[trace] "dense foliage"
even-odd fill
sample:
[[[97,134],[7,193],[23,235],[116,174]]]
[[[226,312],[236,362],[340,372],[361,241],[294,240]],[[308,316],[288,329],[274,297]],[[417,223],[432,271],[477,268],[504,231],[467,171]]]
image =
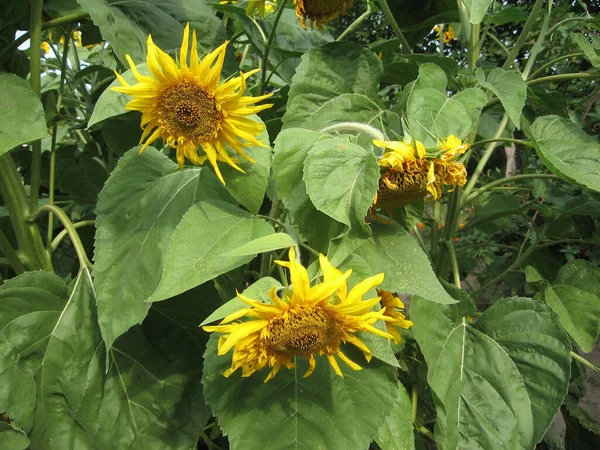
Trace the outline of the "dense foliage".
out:
[[[586,391],[585,371],[600,372],[588,359],[600,332],[600,195],[600,23],[598,1],[394,0],[135,0],[6,0],[0,10],[0,417],[0,449],[380,449],[543,449],[546,432],[559,412],[567,421],[564,449],[600,448],[599,426],[579,403]]]

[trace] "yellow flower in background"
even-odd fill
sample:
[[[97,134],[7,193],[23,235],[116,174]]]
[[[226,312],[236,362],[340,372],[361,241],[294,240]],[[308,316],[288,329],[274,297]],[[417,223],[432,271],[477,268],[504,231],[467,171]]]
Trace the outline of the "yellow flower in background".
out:
[[[456,35],[454,31],[452,26],[449,24],[447,28],[445,29],[444,34],[444,42],[447,43],[456,38]],[[436,34],[436,38],[439,38],[440,36],[441,29],[440,25],[436,25],[433,30],[434,30]]]
[[[202,164],[208,159],[222,183],[226,184],[216,162],[221,161],[242,172],[234,159],[228,154],[225,143],[249,161],[254,162],[242,149],[246,146],[265,146],[255,138],[264,130],[265,126],[246,117],[268,108],[273,105],[250,106],[267,98],[272,94],[255,97],[243,96],[247,78],[260,70],[254,70],[220,83],[220,77],[226,51],[227,41],[202,59],[198,60],[196,32],[192,34],[191,52],[188,66],[189,24],[185,27],[178,65],[172,58],[153,43],[151,36],[148,37],[147,65],[152,76],[146,76],[139,73],[132,59],[127,54],[127,60],[138,83],[130,86],[121,75],[116,74],[123,87],[112,88],[116,91],[136,97],[126,105],[126,109],[139,111],[143,114],[141,124],[143,131],[140,143],[144,143],[141,153],[158,138],[162,138],[169,146],[176,149],[176,157],[179,167],[183,169],[185,158],[197,165]],[[204,154],[197,154],[200,146]]]
[[[314,29],[315,23],[319,30],[323,30],[323,25],[326,24],[337,17],[339,13],[345,14],[347,9],[353,6],[353,0],[295,0],[296,10],[296,14],[300,21],[303,28],[306,29],[306,24],[307,20],[311,20],[311,28]]]
[[[49,43],[44,41],[45,42],[41,42],[40,46],[42,50],[46,53],[50,52],[50,47]]]
[[[272,13],[275,9],[275,3],[264,0],[252,0],[247,2],[248,4],[246,8],[246,14],[250,16],[254,14],[256,10],[262,18],[265,16],[265,12]],[[240,3],[240,0],[224,0],[219,2],[221,4],[235,4]]]
[[[413,322],[406,319],[405,315],[399,310],[404,310],[405,306],[399,297],[394,296],[391,292],[383,290],[377,289],[377,293],[381,298],[380,303],[385,316],[389,317],[391,320],[385,323],[388,334],[392,335],[396,344],[400,344],[402,339],[397,327],[408,329],[413,326]]]
[[[220,325],[203,327],[206,331],[224,333],[219,339],[218,354],[223,355],[233,349],[231,368],[224,372],[225,378],[241,368],[243,378],[267,367],[272,368],[264,382],[273,378],[284,365],[287,369],[295,368],[293,357],[306,357],[310,366],[303,378],[312,374],[316,366],[315,355],[325,355],[336,374],[343,377],[336,357],[355,370],[361,370],[360,366],[348,358],[339,348],[342,343],[352,344],[362,351],[368,362],[373,354],[355,332],[367,332],[390,339],[393,336],[372,326],[378,320],[388,321],[393,319],[385,316],[383,311],[370,311],[381,299],[377,297],[362,301],[363,295],[383,281],[384,275],[380,274],[366,279],[347,292],[347,280],[352,270],[343,273],[333,266],[324,255],[318,256],[324,281],[311,287],[307,271],[296,259],[295,251],[292,247],[289,252],[289,261],[276,261],[290,270],[291,288],[286,291],[283,299],[278,296],[275,287],[269,292],[272,304],[262,303],[238,293],[238,297],[249,306],[225,318]],[[244,322],[235,321],[243,317],[250,319]]]
[[[374,200],[374,208],[380,208],[390,210],[398,206],[408,205],[430,194],[433,200],[440,199],[443,185],[462,186],[466,183],[466,169],[463,164],[454,162],[454,159],[463,153],[469,148],[469,144],[462,144],[461,140],[452,135],[441,141],[441,149],[443,153],[438,157],[428,158],[423,144],[417,141],[409,144],[403,142],[374,140],[373,143],[377,146],[391,151],[385,153],[379,161],[379,166],[385,169],[379,181],[379,187]]]

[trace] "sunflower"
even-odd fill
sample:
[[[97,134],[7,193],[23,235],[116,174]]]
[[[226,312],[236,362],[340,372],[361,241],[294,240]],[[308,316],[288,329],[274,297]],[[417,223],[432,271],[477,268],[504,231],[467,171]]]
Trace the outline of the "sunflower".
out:
[[[223,373],[226,378],[240,368],[244,378],[268,366],[271,370],[264,382],[271,380],[283,366],[289,369],[294,368],[293,358],[305,356],[310,366],[303,377],[311,376],[316,366],[315,355],[325,355],[336,374],[343,378],[336,356],[354,370],[361,370],[360,366],[348,358],[339,348],[342,343],[352,344],[362,351],[367,361],[371,359],[372,353],[355,332],[367,332],[390,339],[392,335],[372,326],[378,320],[389,321],[393,319],[384,315],[384,311],[370,311],[381,299],[376,297],[363,301],[362,296],[383,281],[384,275],[380,274],[363,280],[347,292],[347,280],[353,271],[349,270],[344,273],[333,267],[325,256],[318,256],[324,281],[311,288],[307,271],[297,260],[293,247],[289,252],[289,261],[276,261],[290,270],[291,289],[286,290],[283,299],[279,297],[275,287],[268,293],[273,304],[265,304],[238,293],[238,297],[249,306],[225,318],[220,325],[203,327],[206,331],[224,333],[219,339],[218,354],[223,355],[233,349],[231,367]],[[251,319],[243,322],[236,320],[243,317]]]
[[[296,10],[296,16],[300,19],[302,27],[306,30],[306,22],[308,18],[311,22],[311,28],[314,29],[315,23],[319,30],[323,31],[323,25],[336,18],[341,10],[342,14],[345,14],[347,8],[352,8],[354,0],[295,0]]]
[[[243,96],[247,78],[259,70],[254,70],[220,83],[220,77],[228,41],[198,61],[196,31],[192,35],[190,59],[188,66],[189,23],[184,31],[178,66],[173,59],[154,44],[150,35],[147,42],[147,63],[151,76],[145,76],[139,73],[132,59],[127,54],[127,60],[138,83],[131,87],[119,73],[117,77],[123,86],[112,89],[136,97],[126,105],[126,109],[139,111],[143,114],[141,124],[143,131],[140,143],[144,143],[140,153],[158,138],[162,138],[169,146],[176,149],[176,159],[182,170],[186,158],[194,164],[202,164],[208,159],[222,183],[225,183],[216,161],[223,161],[239,171],[244,172],[228,154],[225,143],[249,161],[254,162],[243,150],[246,145],[265,146],[255,138],[264,130],[265,126],[246,117],[268,108],[273,105],[249,106],[267,98],[272,94],[255,97]],[[203,156],[198,154],[199,145],[204,152]]]
[[[399,311],[399,309],[404,310],[405,306],[401,300],[388,291],[377,289],[377,293],[381,298],[380,303],[385,316],[389,317],[391,320],[385,323],[387,332],[392,335],[395,343],[400,344],[402,339],[397,327],[408,329],[413,326],[413,322],[407,319],[403,313]]]
[[[372,211],[378,208],[390,210],[398,206],[408,205],[430,194],[433,200],[437,200],[441,197],[443,185],[462,186],[466,183],[466,170],[463,164],[454,162],[454,159],[469,148],[469,144],[462,144],[461,140],[452,135],[440,142],[441,154],[437,157],[428,157],[422,143],[418,141],[409,144],[404,142],[374,140],[373,143],[377,146],[391,151],[385,153],[379,161],[379,166],[385,170],[379,181],[379,187],[374,199]]]
[[[444,42],[447,43],[456,38],[456,35],[454,31],[452,26],[449,24],[447,29],[444,32]],[[441,29],[440,25],[435,25],[434,30],[436,34],[436,38],[440,38]]]

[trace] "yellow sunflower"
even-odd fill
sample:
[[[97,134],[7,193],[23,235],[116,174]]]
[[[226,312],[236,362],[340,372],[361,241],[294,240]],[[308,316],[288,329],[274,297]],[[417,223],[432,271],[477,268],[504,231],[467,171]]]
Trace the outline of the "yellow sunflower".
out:
[[[444,32],[444,42],[447,43],[456,38],[456,35],[454,31],[452,26],[449,24],[447,28]],[[440,38],[441,27],[437,24],[434,28],[434,30],[436,34],[436,38]]]
[[[231,368],[224,372],[225,378],[241,368],[243,378],[268,366],[272,369],[264,382],[270,381],[282,367],[294,368],[293,357],[308,357],[309,368],[304,377],[311,376],[316,366],[315,354],[325,355],[336,374],[343,377],[336,356],[354,370],[361,370],[360,366],[348,358],[340,349],[341,342],[352,344],[362,351],[369,362],[373,354],[355,332],[366,332],[392,339],[392,335],[375,328],[373,324],[378,320],[389,321],[393,319],[384,315],[384,311],[370,311],[381,299],[377,297],[362,301],[363,295],[383,281],[384,275],[380,274],[363,280],[348,292],[346,282],[352,271],[343,273],[331,265],[328,259],[321,254],[319,258],[324,281],[311,288],[307,271],[297,260],[293,247],[289,252],[289,261],[276,261],[290,270],[291,286],[281,299],[274,288],[269,293],[272,304],[261,303],[238,293],[238,297],[249,306],[225,318],[220,325],[203,327],[206,331],[224,333],[219,339],[218,354],[223,355],[233,349]],[[236,320],[243,317],[251,319],[243,322]]]
[[[336,18],[341,10],[342,14],[346,13],[347,8],[352,8],[354,0],[295,0],[294,4],[296,5],[296,14],[300,21],[303,28],[306,29],[306,24],[307,20],[311,20],[311,28],[314,29],[315,23],[319,30],[323,31],[323,25]]]
[[[387,332],[392,335],[395,343],[400,344],[402,339],[397,327],[408,329],[413,326],[413,322],[406,319],[405,315],[398,310],[404,310],[405,306],[401,300],[388,291],[377,289],[377,293],[381,298],[380,303],[385,316],[389,317],[391,320],[385,323]]]
[[[130,85],[117,73],[118,78],[123,86],[112,89],[136,97],[125,106],[129,110],[136,110],[142,113],[141,125],[144,130],[140,142],[144,144],[140,153],[158,138],[162,138],[169,146],[176,149],[176,159],[182,170],[186,158],[194,164],[202,164],[208,159],[222,183],[225,183],[216,161],[223,161],[239,171],[244,172],[228,154],[225,143],[249,161],[254,162],[242,149],[246,146],[265,146],[255,138],[264,130],[265,126],[246,117],[268,108],[273,105],[249,106],[267,98],[272,94],[255,97],[243,96],[247,78],[259,70],[254,70],[220,83],[220,77],[226,51],[227,41],[202,59],[198,60],[196,31],[192,35],[190,59],[188,66],[189,24],[185,27],[178,64],[168,55],[155,45],[149,35],[147,43],[147,63],[151,76],[145,76],[139,73],[132,59],[127,54],[127,59],[138,84]],[[198,155],[199,145],[205,154]]]
[[[386,210],[390,210],[396,207],[410,204],[430,194],[433,201],[441,197],[443,185],[462,186],[466,183],[466,170],[463,164],[452,161],[469,148],[469,144],[462,144],[461,140],[452,135],[441,141],[441,153],[438,157],[428,158],[423,143],[416,141],[410,144],[397,141],[386,141],[374,140],[373,143],[377,146],[391,151],[385,153],[379,161],[379,166],[385,169],[379,181],[379,187],[374,199],[373,209],[380,208]]]

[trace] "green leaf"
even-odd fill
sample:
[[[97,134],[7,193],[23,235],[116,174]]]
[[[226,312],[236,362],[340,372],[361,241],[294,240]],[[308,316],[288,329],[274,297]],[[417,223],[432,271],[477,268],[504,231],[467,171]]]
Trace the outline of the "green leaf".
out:
[[[274,233],[273,227],[265,221],[261,220],[238,208],[219,200],[210,200],[197,203],[188,210],[173,233],[166,251],[164,266],[159,284],[147,300],[153,302],[167,299],[203,283],[252,260],[255,255],[239,256],[226,256],[227,253],[254,239],[266,236]]]
[[[269,277],[265,277],[260,279],[242,292],[248,298],[260,301],[264,303],[269,301],[268,291],[273,287],[281,287],[281,284],[273,278]],[[201,326],[220,320],[233,313],[243,308],[244,308],[249,306],[236,296],[216,310],[200,323]]]
[[[371,227],[374,234],[366,242],[355,251],[356,255],[364,259],[374,273],[385,273],[385,278],[380,288],[388,291],[421,296],[433,302],[445,304],[456,303],[446,292],[439,282],[427,257],[413,237],[399,225],[395,223],[387,225],[372,222]]]
[[[467,8],[469,12],[469,19],[472,24],[477,24],[481,23],[485,15],[487,10],[492,2],[492,0],[463,0],[464,4]]]
[[[570,35],[572,40],[579,46],[591,63],[595,68],[600,68],[600,55],[597,50],[600,48],[600,42],[595,35],[591,35],[592,40],[595,45],[592,45],[584,34],[580,33],[575,33],[571,32]]]
[[[452,134],[462,139],[466,138],[480,114],[481,110],[488,99],[480,88],[469,88],[448,99],[446,92],[447,78],[443,70],[431,63],[427,63],[420,66],[419,71],[419,76],[410,93],[407,103],[407,117],[410,131],[416,139],[422,142],[427,147],[434,147],[440,138],[445,138]]]
[[[509,117],[517,128],[520,128],[520,119],[522,110],[525,104],[527,93],[527,86],[519,73],[515,71],[509,71],[499,68],[494,68],[488,74],[486,79],[484,72],[479,69],[476,72],[476,76],[479,83],[482,87],[489,89],[498,97]]]
[[[263,202],[268,183],[268,179],[271,166],[272,150],[269,145],[269,137],[266,129],[256,138],[264,143],[265,147],[255,146],[249,147],[245,147],[243,151],[256,161],[253,163],[240,156],[238,165],[246,172],[242,173],[226,164],[218,164],[226,183],[225,187],[236,200],[254,214],[258,214],[260,208]],[[252,120],[262,123],[258,116],[252,116]],[[235,152],[227,147],[232,156]]]
[[[386,417],[376,436],[375,441],[382,450],[414,450],[415,448],[413,429],[413,425],[411,419],[411,404],[410,399],[406,390],[402,384],[398,383],[398,388],[399,394],[395,401],[390,415]]]
[[[15,428],[9,424],[3,421],[0,421],[0,442],[5,450],[24,450],[30,447],[30,442],[27,436],[24,432],[20,430]]]
[[[0,123],[0,156],[15,147],[26,143],[47,137],[48,133],[43,107],[40,99],[36,96],[28,82],[14,74],[0,73],[0,110],[5,112]]]
[[[284,128],[303,127],[305,122],[320,108],[328,101],[342,94],[362,94],[374,100],[377,96],[378,86],[383,74],[383,70],[381,62],[374,53],[355,43],[342,42],[327,44],[321,47],[310,50],[302,56],[302,61],[298,67],[292,81],[286,113],[283,117]]]
[[[280,249],[288,248],[295,245],[295,243],[292,237],[285,233],[277,233],[257,238],[241,246],[223,254],[223,256],[247,256],[251,255],[254,256],[260,253],[262,253]]]
[[[144,302],[154,291],[160,280],[164,258],[170,238],[185,212],[196,202],[212,198],[233,201],[220,183],[208,168],[179,171],[176,163],[150,146],[140,156],[136,147],[122,158],[101,192],[97,208],[94,275],[97,292],[99,322],[103,337],[109,349],[115,340],[132,326],[141,322],[147,314],[151,304]]]
[[[571,370],[570,343],[556,315],[545,305],[527,298],[514,297],[500,300],[486,310],[476,323],[476,327],[493,339],[505,350],[514,362],[525,384],[531,402],[534,431],[533,442],[540,442],[560,407],[567,392]]]
[[[483,206],[476,208],[475,213],[464,228],[466,229],[492,221],[505,216],[512,216],[530,207],[532,203],[521,204],[521,200],[513,195],[505,194],[493,194]]]
[[[124,55],[129,54],[136,63],[144,61],[146,57],[146,40],[150,33],[155,44],[165,51],[169,52],[180,47],[185,23],[189,21],[191,29],[197,31],[199,50],[205,51],[225,41],[225,32],[213,9],[202,1],[190,0],[179,0],[171,2],[165,2],[161,0],[139,0],[135,2],[122,2],[118,0],[77,0],[85,12],[90,15],[95,25],[99,27],[103,38],[110,42],[113,51],[123,64],[128,65]]]
[[[5,410],[30,433],[32,448],[89,448],[92,442],[94,448],[114,448],[115,444],[124,449],[151,448],[169,449],[192,448],[209,415],[204,405],[200,380],[201,362],[197,357],[199,347],[191,337],[197,330],[185,330],[174,325],[172,320],[153,312],[149,318],[152,331],[136,328],[121,338],[109,352],[109,364],[105,365],[105,350],[96,318],[96,305],[90,273],[84,268],[75,280],[69,294],[65,284],[55,275],[43,272],[31,272],[10,280],[0,288],[0,316],[3,322],[0,326],[0,338],[3,342],[2,389],[0,393],[0,409]],[[27,423],[21,419],[35,416],[35,423]]]
[[[531,127],[531,132],[538,155],[549,170],[567,180],[595,191],[600,192],[600,144],[592,137],[583,132],[578,125],[557,116],[545,116],[537,118]]]
[[[577,260],[563,266],[559,272],[552,286],[548,286],[544,292],[544,300],[558,316],[563,327],[581,348],[586,353],[591,352],[600,332],[600,270],[591,263]]]
[[[316,143],[309,152],[304,164],[304,180],[309,197],[317,209],[338,221],[350,227],[367,227],[364,218],[373,202],[374,195],[377,191],[379,178],[379,167],[373,153],[344,139],[328,140],[327,139]]]
[[[335,375],[324,356],[317,356],[316,370],[309,378],[301,378],[307,368],[306,357],[297,358],[298,367],[293,369],[282,368],[275,378],[263,384],[268,370],[243,378],[238,372],[225,379],[222,374],[231,364],[231,356],[217,356],[217,336],[212,336],[204,356],[205,362],[203,379],[205,396],[229,441],[231,449],[263,450],[267,441],[279,449],[305,448],[309,449],[324,448],[329,450],[366,449],[375,436],[382,422],[391,410],[397,391],[397,382],[393,368],[374,359],[369,363],[353,351],[348,351],[348,356],[364,368],[355,372],[341,364],[344,378]]]
[[[307,193],[306,185],[303,180],[303,169],[305,160],[310,150],[314,145],[322,140],[328,140],[332,139],[331,135],[303,129],[290,128],[281,132],[275,141],[273,167],[273,175],[278,193],[283,203],[290,213],[301,235],[310,241],[313,248],[325,253],[328,247],[330,239],[340,234],[343,228],[341,224],[315,208]]]
[[[491,23],[495,25],[504,25],[508,23],[525,21],[527,17],[521,9],[517,7],[509,7],[501,10],[493,15],[491,19]]]

